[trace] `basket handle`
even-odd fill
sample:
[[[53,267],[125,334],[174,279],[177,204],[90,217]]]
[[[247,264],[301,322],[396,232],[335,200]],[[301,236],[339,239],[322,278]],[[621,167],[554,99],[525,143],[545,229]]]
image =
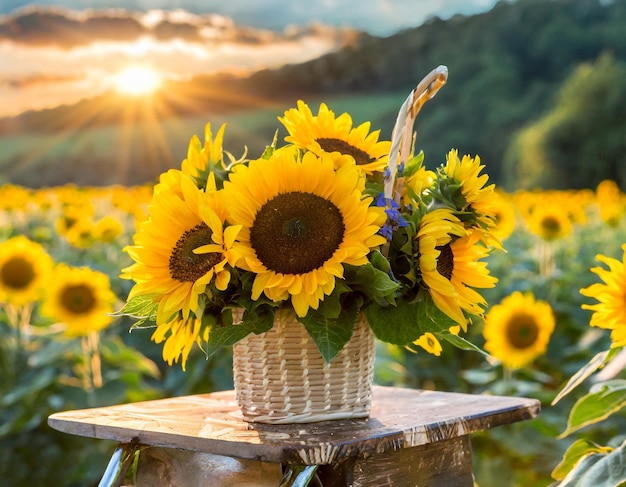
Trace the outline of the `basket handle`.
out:
[[[384,196],[389,207],[392,199],[399,204],[402,192],[403,178],[397,178],[397,172],[398,165],[404,163],[408,159],[411,148],[412,135],[415,118],[425,103],[436,95],[439,89],[447,82],[448,70],[446,66],[440,65],[425,76],[411,92],[400,108],[392,133],[392,141],[387,168],[388,169],[384,185]]]

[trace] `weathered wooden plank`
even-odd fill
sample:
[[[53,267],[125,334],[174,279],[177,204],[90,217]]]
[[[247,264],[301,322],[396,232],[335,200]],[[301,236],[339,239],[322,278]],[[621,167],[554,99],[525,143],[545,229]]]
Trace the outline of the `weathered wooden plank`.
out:
[[[440,442],[376,454],[365,458],[351,459],[332,465],[321,465],[317,473],[324,487],[385,487],[390,486],[449,487],[473,487],[473,480],[471,446],[467,435]],[[136,487],[169,487],[174,486],[219,487],[276,487],[280,482],[282,476],[280,464],[218,456],[208,453],[157,447],[142,448],[136,474]]]
[[[203,452],[157,447],[148,447],[141,450],[137,467],[135,482],[137,487],[169,487],[173,486],[182,487],[192,486],[197,487],[278,487],[282,478],[281,466],[279,464],[227,457]]]
[[[232,391],[196,395],[105,407],[55,413],[49,419],[50,426],[62,432],[95,438],[198,451],[236,458],[288,464],[293,463],[329,465],[354,457],[365,458],[372,455],[448,440],[498,426],[535,417],[541,408],[537,400],[524,398],[452,393],[375,386],[370,418],[292,425],[271,425],[247,423],[242,420]]]
[[[473,475],[471,447],[468,436],[462,436],[425,445],[388,452],[357,460],[354,467],[352,483],[344,483],[342,487],[379,487],[402,486],[437,487],[473,487],[474,483]]]

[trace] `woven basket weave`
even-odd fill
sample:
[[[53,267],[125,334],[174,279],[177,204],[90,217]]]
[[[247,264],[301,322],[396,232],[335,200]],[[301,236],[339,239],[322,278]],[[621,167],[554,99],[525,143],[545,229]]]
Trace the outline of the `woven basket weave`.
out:
[[[368,417],[371,403],[375,352],[375,341],[373,333],[364,318],[357,321],[352,338],[340,352],[327,364],[303,325],[297,321],[293,312],[282,310],[276,313],[274,326],[270,331],[259,335],[251,334],[234,345],[233,365],[235,394],[244,419],[249,422],[255,422],[276,424],[303,423],[340,419]]]

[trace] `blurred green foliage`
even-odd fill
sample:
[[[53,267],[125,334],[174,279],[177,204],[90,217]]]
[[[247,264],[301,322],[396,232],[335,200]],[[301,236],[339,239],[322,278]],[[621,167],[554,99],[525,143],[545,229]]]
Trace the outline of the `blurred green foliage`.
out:
[[[594,62],[581,65],[573,72],[559,91],[554,105],[543,117],[522,130],[516,137],[505,157],[505,178],[509,185],[521,185],[525,187],[556,188],[560,189],[593,187],[604,179],[610,179],[619,183],[622,187],[626,187],[626,167],[623,163],[623,155],[626,151],[626,86],[626,63],[617,61],[612,54],[605,53]]]

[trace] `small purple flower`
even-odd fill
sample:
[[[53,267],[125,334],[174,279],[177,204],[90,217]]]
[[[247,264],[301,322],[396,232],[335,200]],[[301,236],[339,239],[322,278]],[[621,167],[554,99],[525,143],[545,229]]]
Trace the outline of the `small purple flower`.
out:
[[[384,197],[383,193],[380,193],[376,200],[376,205],[380,207],[386,207],[384,211],[387,216],[387,220],[381,228],[379,232],[389,241],[393,238],[393,232],[399,228],[408,226],[406,221],[401,214],[399,210],[399,205],[392,199],[388,199]]]
[[[393,230],[392,226],[388,223],[385,223],[381,228],[379,232],[383,236],[390,242],[393,236]]]

